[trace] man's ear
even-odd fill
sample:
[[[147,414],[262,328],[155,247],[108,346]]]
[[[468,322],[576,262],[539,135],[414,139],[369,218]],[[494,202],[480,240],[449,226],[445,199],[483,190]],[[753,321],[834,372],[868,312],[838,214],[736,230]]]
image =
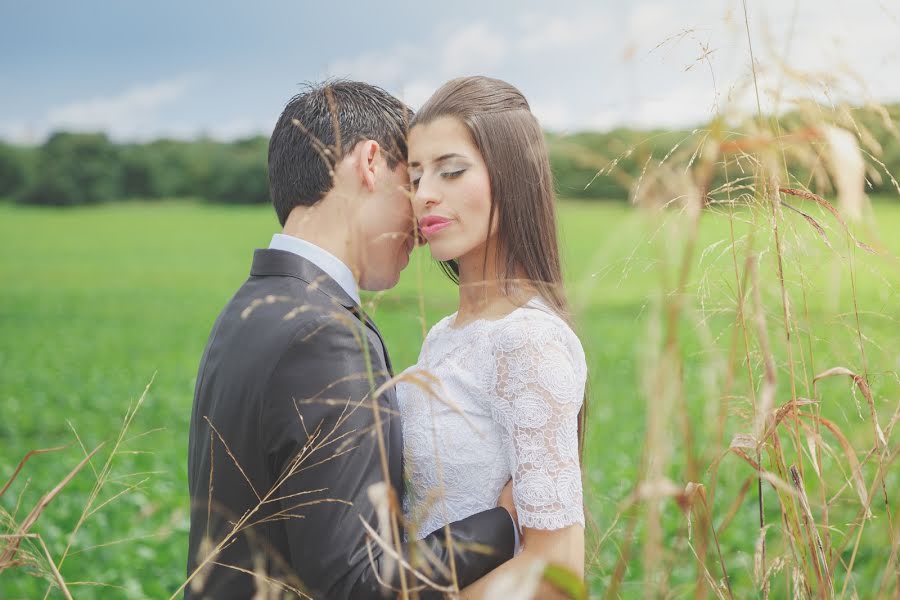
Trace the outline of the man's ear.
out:
[[[375,191],[376,176],[379,175],[380,166],[381,150],[380,145],[375,140],[365,140],[357,144],[354,151],[357,155],[357,168],[361,183],[365,188],[371,192]]]

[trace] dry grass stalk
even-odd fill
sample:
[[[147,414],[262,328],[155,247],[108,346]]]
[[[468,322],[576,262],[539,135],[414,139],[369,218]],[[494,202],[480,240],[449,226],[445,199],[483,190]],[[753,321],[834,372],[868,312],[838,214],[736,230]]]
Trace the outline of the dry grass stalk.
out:
[[[8,535],[6,534],[0,535],[0,539],[7,539],[18,544],[24,539],[32,539],[39,543],[46,559],[48,568],[52,574],[53,580],[67,600],[74,600],[61,574],[56,567],[52,557],[42,537],[39,534],[27,533],[23,534]],[[17,566],[13,560],[6,566],[0,565],[0,573],[7,568],[14,568]]]
[[[678,335],[677,322],[691,314],[690,295],[682,284],[697,242],[692,220],[693,199],[699,192],[704,207],[727,206],[734,277],[736,315],[716,426],[716,445],[704,485],[715,491],[720,461],[727,452],[742,457],[756,474],[760,533],[755,552],[754,582],[764,598],[784,584],[786,594],[834,596],[835,578],[842,576],[846,592],[866,520],[870,517],[871,490],[883,489],[891,550],[884,578],[893,582],[900,544],[893,525],[882,474],[896,453],[890,444],[892,425],[882,428],[868,376],[834,368],[821,373],[815,367],[805,257],[804,241],[791,218],[798,214],[839,260],[842,249],[829,239],[835,227],[846,236],[848,247],[884,257],[886,253],[859,240],[847,224],[865,216],[868,204],[863,191],[863,178],[873,170],[862,158],[880,150],[872,137],[842,105],[830,111],[817,104],[800,104],[800,123],[764,118],[760,109],[756,118],[726,132],[717,118],[690,143],[679,141],[661,161],[646,159],[630,195],[637,205],[651,207],[658,226],[651,239],[676,217],[660,208],[677,209],[677,217],[687,217],[672,245],[656,260],[666,296],[655,308],[648,345],[643,380],[648,409],[639,481],[616,516],[629,519],[606,596],[615,598],[626,578],[638,517],[645,532],[641,544],[645,595],[665,595],[666,579],[653,577],[669,565],[660,537],[660,499],[668,497],[682,505],[684,488],[671,478],[672,423],[685,418],[680,368],[681,351],[668,353]],[[850,376],[868,402],[874,445],[864,460],[835,422],[819,415],[821,396],[816,387],[822,376]],[[753,433],[733,435],[730,448],[722,448],[731,414],[724,404],[733,400],[732,388],[742,372],[747,375],[750,424],[740,428]],[[853,487],[861,515],[845,532],[829,521],[844,489]],[[687,536],[698,561],[696,598],[711,589],[705,552],[691,541],[704,527],[688,527]],[[721,525],[711,531],[717,536],[733,525],[753,480],[744,479],[736,495],[728,500]],[[838,190],[840,211],[789,171],[799,163],[822,190]],[[690,429],[682,428],[680,464],[689,473],[696,462]],[[764,522],[763,484],[771,486],[781,518],[771,523]],[[833,223],[784,201],[782,194],[812,201]],[[844,545],[855,545],[846,573],[834,572]],[[807,476],[818,480],[819,499],[815,502],[804,487],[804,467],[812,465]],[[726,172],[726,182],[707,187],[710,169]],[[877,463],[876,477],[868,486],[863,468],[868,460]],[[852,291],[860,343],[868,342],[859,325],[855,286]],[[734,222],[749,225],[750,232],[740,239],[735,234]],[[772,336],[773,306],[777,306],[780,335]],[[829,432],[841,448],[834,451],[822,437]],[[852,283],[856,279],[852,258],[846,263]],[[840,476],[840,466],[847,465],[847,486]],[[836,549],[831,548],[830,536],[840,532]],[[775,549],[774,560],[767,558],[767,544]],[[838,469],[822,462],[830,458],[838,462]],[[703,250],[704,258],[721,240]],[[775,266],[767,273],[764,258]],[[689,257],[679,264],[670,257]],[[712,168],[702,157],[714,157]],[[747,254],[738,256],[741,241]],[[797,334],[805,334],[805,349]],[[738,348],[743,338],[743,362]],[[736,167],[739,177],[728,176]]]
[[[818,534],[812,512],[803,484],[802,476],[794,464],[790,468],[791,480],[800,503],[804,529],[810,548],[810,553],[818,582],[819,596],[833,598],[834,594],[832,581],[824,551],[824,547]]]
[[[838,195],[838,199],[842,210],[851,221],[858,222],[862,220],[864,210],[867,206],[867,199],[865,195],[865,163],[856,137],[847,130],[833,126],[824,126],[821,131],[827,143],[829,151],[827,155],[829,165]]]
[[[0,498],[4,495],[17,477],[28,460],[34,456],[59,451],[66,447],[56,447],[29,451],[20,461],[8,480],[0,490]]]
[[[29,533],[31,529],[50,503],[90,460],[102,446],[102,444],[85,456],[53,489],[44,494],[26,517],[17,527],[14,534],[0,536],[0,538],[9,540],[0,557],[0,572],[19,566],[16,560],[16,556],[22,541],[26,539],[36,539],[41,546],[48,561],[47,567],[51,574],[53,582],[59,587],[68,600],[72,598],[67,586],[57,566],[54,562],[41,536]],[[30,452],[23,458],[15,472],[3,489],[4,493],[29,457],[35,454],[54,450]]]
[[[846,376],[850,377],[862,393],[866,400],[870,410],[875,437],[876,449],[884,452],[888,447],[888,443],[884,433],[879,423],[870,387],[863,377],[843,367],[834,367],[816,375],[813,379],[814,390],[817,382],[828,377],[841,376]]]

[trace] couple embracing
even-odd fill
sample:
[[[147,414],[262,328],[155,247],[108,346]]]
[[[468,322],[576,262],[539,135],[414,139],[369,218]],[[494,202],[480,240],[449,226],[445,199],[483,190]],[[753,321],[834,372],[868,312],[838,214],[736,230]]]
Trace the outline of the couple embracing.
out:
[[[522,94],[510,84],[486,77],[466,77],[446,82],[416,114],[379,87],[341,80],[309,89],[290,100],[274,128],[269,147],[270,195],[283,230],[254,255],[250,275],[218,317],[201,360],[194,397],[189,446],[191,516],[186,598],[375,598],[399,596],[485,598],[498,578],[521,578],[540,560],[584,574],[584,521],[580,460],[586,366],[581,344],[571,328],[562,281],[555,217],[553,182],[541,129]],[[358,290],[387,290],[395,285],[417,241],[425,244],[446,273],[459,285],[459,307],[429,330],[416,364],[395,377],[381,333],[362,307]],[[555,590],[543,583],[539,597],[553,597]]]

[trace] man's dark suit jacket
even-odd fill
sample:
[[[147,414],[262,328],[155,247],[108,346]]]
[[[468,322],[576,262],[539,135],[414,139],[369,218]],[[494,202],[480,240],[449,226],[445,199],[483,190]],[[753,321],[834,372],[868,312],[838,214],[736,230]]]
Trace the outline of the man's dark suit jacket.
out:
[[[186,598],[252,598],[257,586],[251,573],[262,569],[267,575],[319,598],[378,598],[390,591],[378,582],[384,558],[377,542],[371,545],[374,561],[370,559],[361,518],[378,530],[376,513],[367,493],[371,485],[385,480],[370,391],[390,377],[390,362],[379,332],[338,284],[308,260],[283,250],[256,250],[250,276],[216,320],[199,368],[191,420],[188,461],[191,515],[188,567],[189,577],[214,547],[242,520],[240,530],[212,560],[205,569],[201,569],[184,591]],[[462,588],[513,556],[514,529],[506,509],[494,508],[451,525],[457,579]],[[402,494],[402,437],[394,389],[388,389],[378,399],[390,485]],[[446,564],[450,563],[443,529],[425,539],[429,548]],[[490,553],[465,552],[459,547],[478,543],[494,550]],[[446,585],[449,578],[432,569],[433,580]],[[425,591],[423,598],[440,597]],[[408,573],[407,582],[417,583]],[[275,489],[278,481],[291,474]]]

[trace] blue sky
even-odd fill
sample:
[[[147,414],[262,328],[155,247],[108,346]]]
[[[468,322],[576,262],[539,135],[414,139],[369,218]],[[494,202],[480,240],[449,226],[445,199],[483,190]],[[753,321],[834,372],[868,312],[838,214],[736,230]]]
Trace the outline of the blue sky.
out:
[[[140,140],[163,136],[189,138],[203,133],[224,140],[269,131],[285,102],[303,82],[331,76],[347,76],[378,83],[417,107],[442,82],[454,76],[479,73],[501,77],[521,87],[544,126],[555,130],[608,129],[616,125],[683,126],[701,122],[717,111],[750,110],[750,67],[742,3],[735,0],[540,1],[370,2],[323,2],[261,0],[257,2],[157,1],[2,1],[0,30],[0,138],[39,143],[52,129],[103,130],[119,140]],[[805,96],[900,101],[900,9],[893,0],[860,0],[854,4],[838,0],[747,0],[764,103],[773,106],[775,89],[785,90],[779,106],[788,108],[793,97]],[[783,77],[777,67],[779,57],[811,74],[805,81]]]

